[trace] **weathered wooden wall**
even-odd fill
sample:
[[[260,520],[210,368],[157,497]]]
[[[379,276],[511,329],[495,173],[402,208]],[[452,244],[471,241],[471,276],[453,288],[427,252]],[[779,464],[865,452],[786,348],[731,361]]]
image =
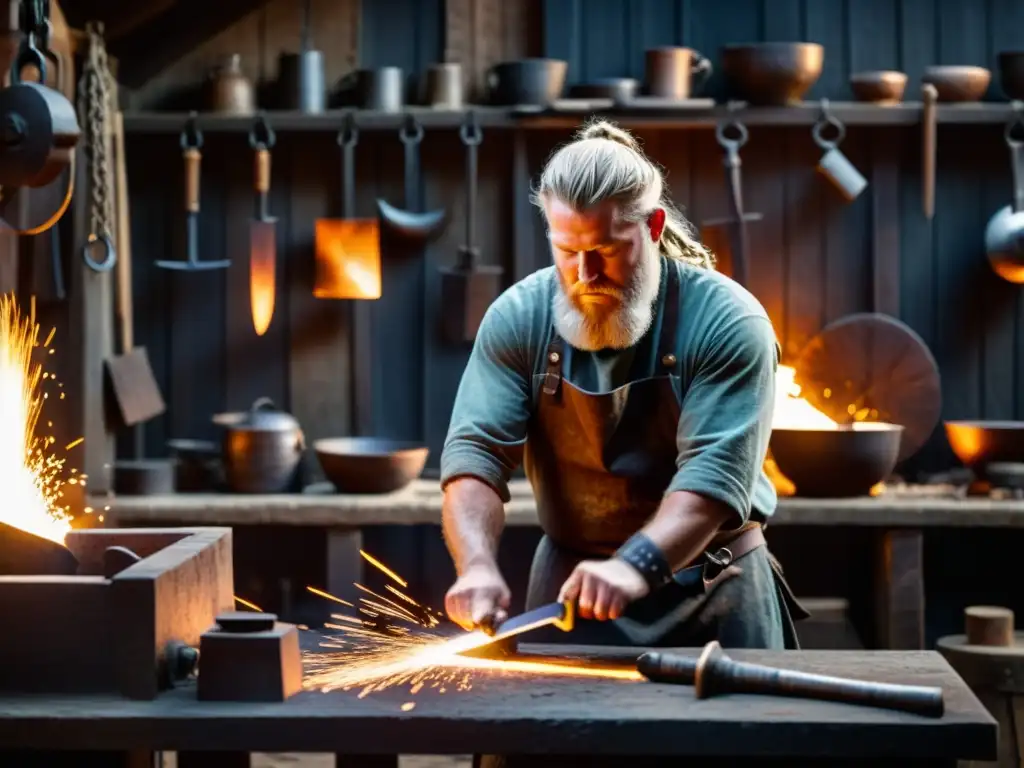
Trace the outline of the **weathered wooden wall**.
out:
[[[249,150],[243,135],[207,135],[203,181],[202,258],[233,258],[229,271],[179,275],[154,268],[151,261],[183,255],[179,152],[175,136],[129,136],[138,342],[147,345],[169,404],[167,416],[148,426],[148,451],[162,455],[166,437],[211,437],[210,414],[267,395],[292,408],[312,437],[348,433],[353,426],[350,403],[354,369],[370,367],[373,395],[371,429],[381,435],[427,439],[435,468],[467,349],[445,347],[437,338],[438,267],[451,261],[463,236],[462,157],[455,132],[428,131],[423,147],[426,205],[448,207],[452,223],[422,258],[392,250],[385,257],[384,297],[372,307],[373,349],[369,358],[351,359],[350,306],[315,301],[311,296],[313,227],[317,216],[338,215],[339,157],[333,134],[280,134],[274,153],[273,208],[279,218],[280,291],[277,314],[267,336],[255,338],[249,320],[246,255],[251,179]],[[874,185],[852,205],[843,204],[814,172],[818,152],[806,128],[753,128],[743,158],[748,205],[765,215],[753,228],[752,289],[766,305],[790,358],[824,323],[869,306],[875,194],[892,243],[900,243],[888,257],[899,281],[900,315],[929,343],[942,368],[946,417],[1024,418],[1024,399],[1018,393],[1024,362],[1024,304],[1018,290],[993,278],[983,256],[982,233],[988,215],[1009,200],[1008,159],[998,126],[940,127],[937,214],[931,225],[920,215],[919,130],[910,128],[850,128],[843,149]],[[866,68],[900,68],[910,75],[909,99],[923,67],[931,63],[995,64],[995,52],[1024,45],[1024,5],[1011,0],[965,3],[948,0],[849,0],[833,3],[787,0],[523,0],[522,9],[543,10],[543,42],[529,23],[515,28],[491,24],[504,58],[541,53],[570,60],[570,81],[620,74],[641,75],[643,49],[659,44],[686,43],[716,60],[719,45],[735,41],[809,39],[826,45],[826,68],[810,98],[849,99],[848,74]],[[442,0],[365,0],[359,10],[361,29],[356,50],[348,24],[355,14],[350,2],[316,4],[315,42],[327,51],[330,80],[338,79],[357,59],[360,66],[398,65],[414,73],[443,58],[472,60],[475,80],[495,59],[486,45],[445,47],[446,22]],[[512,132],[488,131],[482,149],[478,232],[486,261],[505,265],[511,280],[549,262],[536,213],[522,250],[511,217],[526,190],[512,188]],[[290,3],[278,0],[192,53],[135,97],[137,106],[150,106],[198,77],[224,54],[236,52],[270,70],[279,48],[295,48],[299,27]],[[695,222],[726,212],[719,151],[709,130],[642,131],[647,152],[666,167],[675,198]],[[376,196],[401,200],[401,148],[396,135],[363,133],[359,147],[358,213],[372,216]],[[524,131],[532,176],[569,131]],[[943,440],[937,438],[922,459],[932,467],[951,461]],[[716,95],[723,87],[717,75],[709,86]]]

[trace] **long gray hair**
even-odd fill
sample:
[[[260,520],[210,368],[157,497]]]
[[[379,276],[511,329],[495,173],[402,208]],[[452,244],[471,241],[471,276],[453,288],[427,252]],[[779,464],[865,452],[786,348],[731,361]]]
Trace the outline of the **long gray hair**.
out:
[[[666,222],[659,244],[660,251],[669,258],[685,261],[706,268],[714,268],[714,256],[697,238],[691,225],[667,196],[662,169],[646,156],[635,139],[629,132],[606,120],[596,120],[583,127],[574,140],[558,149],[550,158],[542,173],[539,185],[532,195],[533,203],[541,207],[545,199],[550,196],[581,212],[608,200],[619,201],[627,221],[644,221],[658,207],[666,210]]]

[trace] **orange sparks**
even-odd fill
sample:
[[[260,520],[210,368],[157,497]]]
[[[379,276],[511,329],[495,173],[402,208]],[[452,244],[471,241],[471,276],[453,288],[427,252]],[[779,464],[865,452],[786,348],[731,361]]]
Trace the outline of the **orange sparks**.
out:
[[[336,602],[349,607],[354,607],[353,604],[335,596],[311,586],[307,586],[307,591],[313,594]]]
[[[368,562],[397,583],[404,588],[408,588],[408,583],[393,571],[364,551],[360,549],[360,555]]]
[[[253,603],[237,596],[234,596],[234,601],[241,605],[250,609],[256,612],[263,612],[261,608]]]
[[[67,445],[66,444],[65,450],[69,450],[76,447],[84,442],[84,437],[79,437]]]

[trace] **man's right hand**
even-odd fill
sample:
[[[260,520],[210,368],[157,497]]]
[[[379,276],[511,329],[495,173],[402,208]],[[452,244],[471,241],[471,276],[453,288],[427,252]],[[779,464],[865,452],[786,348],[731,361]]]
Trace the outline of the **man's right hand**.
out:
[[[501,574],[496,567],[474,567],[464,572],[448,591],[445,600],[446,611],[451,620],[467,630],[473,630],[486,626],[494,626],[505,620],[510,601],[510,592]]]

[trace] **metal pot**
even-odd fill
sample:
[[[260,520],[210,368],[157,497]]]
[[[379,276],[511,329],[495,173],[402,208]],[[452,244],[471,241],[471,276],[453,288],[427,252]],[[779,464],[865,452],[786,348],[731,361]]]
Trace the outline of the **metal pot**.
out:
[[[297,490],[305,444],[303,431],[294,417],[278,408],[269,398],[260,398],[254,402],[251,408],[237,419],[223,425],[225,432],[222,445],[225,476],[229,490],[238,493],[273,494]]]

